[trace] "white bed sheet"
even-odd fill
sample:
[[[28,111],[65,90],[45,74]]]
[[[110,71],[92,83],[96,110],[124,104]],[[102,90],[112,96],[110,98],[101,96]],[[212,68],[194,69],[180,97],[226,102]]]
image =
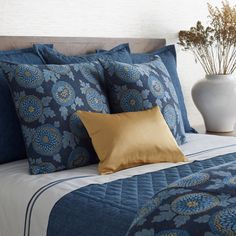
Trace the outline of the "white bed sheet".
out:
[[[32,212],[31,223],[30,236],[42,236],[46,235],[47,225],[50,212],[56,202],[64,195],[76,189],[90,184],[103,183],[125,178],[135,175],[151,172],[179,165],[185,164],[187,163],[165,163],[145,165],[125,170],[109,175],[98,175],[97,169],[97,165],[93,165],[85,167],[44,175],[33,176],[28,174],[28,164],[26,160],[0,165],[0,236],[17,236],[24,235],[24,224],[26,208],[33,194],[41,187],[54,181],[74,177],[81,177],[76,179],[63,182],[52,187],[40,196],[35,205]],[[236,152],[236,137],[227,137],[198,134],[187,134],[187,143],[181,146],[181,148],[185,154],[189,157],[189,161],[208,159],[212,157],[229,153]]]

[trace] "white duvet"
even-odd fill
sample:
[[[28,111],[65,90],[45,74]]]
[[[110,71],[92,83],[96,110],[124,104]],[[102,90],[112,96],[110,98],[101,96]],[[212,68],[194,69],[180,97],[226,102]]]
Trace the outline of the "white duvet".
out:
[[[58,172],[52,174],[32,176],[28,174],[28,164],[26,160],[0,165],[0,236],[46,236],[48,220],[50,212],[54,205],[61,197],[70,192],[81,187],[91,184],[100,183],[104,183],[119,179],[125,178],[136,175],[163,169],[184,164],[186,163],[179,163],[175,164],[171,163],[166,163],[146,165],[128,169],[109,175],[98,175],[97,169],[97,165],[88,166],[71,170]],[[187,134],[187,141],[189,142],[181,146],[184,153],[188,156],[190,161],[208,159],[212,157],[229,153],[236,152],[236,137],[225,137],[209,135],[195,134]],[[72,177],[81,177],[76,179],[62,182],[52,187],[42,194],[40,196],[35,203],[32,212],[30,231],[24,235],[24,224],[27,205],[34,194],[40,188],[54,181]]]

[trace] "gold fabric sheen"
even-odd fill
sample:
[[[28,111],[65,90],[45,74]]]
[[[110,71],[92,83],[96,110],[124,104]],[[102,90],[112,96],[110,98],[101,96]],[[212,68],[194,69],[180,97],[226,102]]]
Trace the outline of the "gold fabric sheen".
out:
[[[119,171],[120,170],[144,164],[158,163],[163,162],[183,162],[187,160],[177,144],[173,136],[160,111],[159,107],[154,108],[149,110],[137,112],[130,112],[115,114],[106,114],[78,111],[79,116],[86,128],[92,141],[95,150],[100,160],[98,169],[100,174],[107,174]]]

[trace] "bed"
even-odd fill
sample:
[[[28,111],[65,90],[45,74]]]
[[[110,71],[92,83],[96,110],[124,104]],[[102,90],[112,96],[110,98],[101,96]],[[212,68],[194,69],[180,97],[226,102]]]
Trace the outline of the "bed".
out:
[[[27,159],[0,165],[0,236],[41,236],[46,235],[50,236],[85,235],[93,236],[101,235],[105,236],[134,235],[190,235],[182,233],[179,227],[184,227],[188,229],[191,225],[179,224],[167,234],[169,229],[164,229],[160,232],[156,232],[151,228],[153,222],[148,221],[149,214],[158,212],[158,204],[149,208],[150,201],[164,191],[170,187],[174,188],[181,187],[174,184],[184,178],[216,168],[222,168],[226,166],[236,167],[235,161],[236,155],[236,138],[199,134],[187,134],[187,143],[182,145],[181,149],[188,158],[189,162],[173,163],[166,163],[145,165],[124,170],[108,175],[99,175],[97,171],[97,165],[93,165],[44,175],[29,175],[28,170]],[[68,54],[76,54],[88,52],[96,48],[109,48],[123,42],[129,42],[134,52],[149,51],[165,45],[165,39],[119,39],[73,38],[7,37],[0,37],[0,50],[13,49],[27,47],[35,43],[52,43],[60,50]],[[221,229],[220,221],[214,235],[206,231],[196,234],[205,236],[218,235],[234,235],[234,223]],[[149,223],[149,229],[143,228],[144,217],[148,218],[144,220]],[[200,222],[206,224],[209,218],[205,218]],[[168,228],[168,221],[168,217],[163,220]],[[219,171],[224,179],[223,171]],[[234,198],[229,204],[234,204]],[[232,190],[235,182],[232,182]]]
[[[0,166],[0,197],[1,195],[0,223],[1,235],[32,235],[36,236],[47,235],[124,235],[128,229],[139,208],[145,204],[154,194],[180,178],[200,171],[204,169],[227,163],[233,162],[235,158],[236,146],[236,138],[197,134],[188,134],[188,143],[182,146],[182,150],[189,158],[192,163],[170,164],[158,164],[146,165],[121,171],[115,174],[102,176],[97,174],[97,166],[95,165],[67,171],[59,172],[52,174],[37,176],[30,176],[28,173],[28,168],[26,160],[5,164]],[[76,213],[72,211],[75,207],[77,209]]]

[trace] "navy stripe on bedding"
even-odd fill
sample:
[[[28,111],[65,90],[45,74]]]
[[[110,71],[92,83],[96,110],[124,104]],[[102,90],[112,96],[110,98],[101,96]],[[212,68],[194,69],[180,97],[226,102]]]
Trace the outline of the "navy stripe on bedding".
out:
[[[86,175],[87,176],[80,176],[68,178],[57,180],[49,183],[43,186],[36,191],[32,196],[30,200],[27,205],[26,209],[24,225],[24,231],[23,235],[26,236],[30,236],[31,234],[30,235],[31,222],[32,212],[35,204],[38,199],[44,192],[58,184],[71,180],[82,178],[84,178],[91,177]]]

